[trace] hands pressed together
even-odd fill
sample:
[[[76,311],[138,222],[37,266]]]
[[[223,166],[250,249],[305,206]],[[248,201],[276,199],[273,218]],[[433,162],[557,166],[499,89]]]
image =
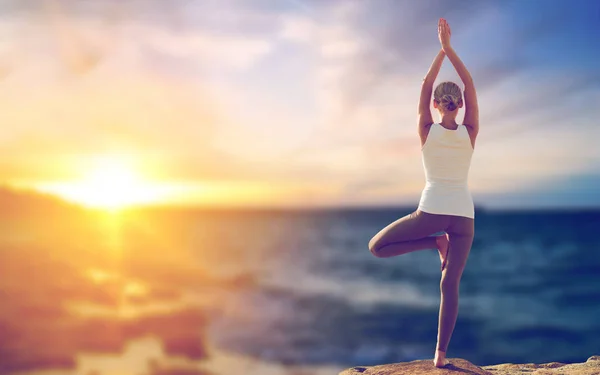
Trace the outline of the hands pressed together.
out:
[[[451,31],[450,27],[447,22],[444,18],[440,18],[438,22],[438,36],[443,50],[448,49],[446,48],[451,48],[450,43]]]

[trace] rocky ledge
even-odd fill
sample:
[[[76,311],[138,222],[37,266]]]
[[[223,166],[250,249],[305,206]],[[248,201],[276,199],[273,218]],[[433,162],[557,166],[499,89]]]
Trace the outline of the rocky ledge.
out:
[[[463,359],[457,358],[449,358],[450,364],[443,368],[436,368],[433,364],[432,360],[416,360],[416,361],[382,365],[367,367],[353,367],[342,372],[338,375],[396,375],[457,374],[459,373],[473,375],[519,375],[523,374],[536,375],[600,375],[600,356],[592,356],[584,363],[580,363],[566,364],[557,362],[553,362],[544,364],[502,364],[479,367]]]

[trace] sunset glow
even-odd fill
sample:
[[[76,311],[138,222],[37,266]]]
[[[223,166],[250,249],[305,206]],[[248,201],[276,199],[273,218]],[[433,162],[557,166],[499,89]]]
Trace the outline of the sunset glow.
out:
[[[4,124],[0,178],[12,187],[40,189],[89,206],[114,209],[141,203],[194,206],[294,206],[415,205],[425,183],[415,119],[421,80],[440,48],[436,33],[438,17],[452,9],[452,2],[440,1],[440,8],[422,6],[420,2],[302,1],[250,1],[234,0],[209,2],[113,1],[9,1],[0,28],[8,40],[0,46],[0,120]],[[543,17],[530,17],[541,11],[535,2],[474,2],[467,13],[458,12],[447,19],[453,24],[452,41],[476,82],[482,127],[468,178],[475,202],[488,207],[530,207],[599,205],[600,157],[595,107],[584,104],[599,99],[596,13],[587,6],[547,6]],[[461,81],[451,63],[445,60],[436,81]],[[80,168],[81,155],[104,155],[111,160]],[[549,107],[539,92],[561,92],[560,106]],[[547,18],[561,21],[546,33],[534,33]],[[126,155],[131,155],[144,165],[128,164]],[[570,51],[556,59],[555,50]],[[463,121],[464,107],[457,114],[457,121]]]
[[[137,204],[158,202],[168,191],[163,187],[143,180],[138,174],[133,164],[126,159],[114,156],[99,156],[92,161],[90,170],[85,172],[81,180],[76,181],[45,183],[40,185],[40,190],[56,194],[64,198],[90,207],[112,209],[118,209]]]

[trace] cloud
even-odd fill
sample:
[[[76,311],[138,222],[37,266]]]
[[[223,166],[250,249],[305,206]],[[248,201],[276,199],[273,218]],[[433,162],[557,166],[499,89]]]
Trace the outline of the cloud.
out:
[[[288,15],[281,15],[281,26],[280,37],[284,40],[302,43],[311,43],[314,39],[319,26],[317,24],[313,19],[306,16],[296,15],[292,14]]]
[[[141,74],[134,76],[117,76],[112,72],[99,71],[86,81],[80,81],[69,86],[58,84],[41,84],[32,92],[29,86],[13,81],[4,84],[4,89],[13,88],[0,94],[0,119],[7,128],[0,139],[2,157],[6,164],[0,175],[4,178],[14,177],[15,169],[6,165],[24,167],[18,174],[19,178],[40,179],[50,179],[54,176],[76,173],[73,169],[68,170],[80,156],[116,151],[170,159],[192,152],[198,160],[208,160],[219,156],[211,147],[215,130],[220,126],[228,126],[226,117],[220,109],[221,104],[211,96],[187,85],[161,81],[154,77]],[[169,165],[148,166],[149,172],[160,177],[168,177]],[[33,168],[36,163],[41,167]],[[65,171],[58,172],[59,167]]]
[[[77,156],[126,149],[153,163],[155,167],[148,166],[149,172],[158,178],[193,179],[211,178],[226,179],[249,168],[242,158],[236,157],[214,147],[215,130],[232,129],[241,125],[232,123],[226,109],[231,103],[222,95],[217,97],[212,91],[210,82],[201,82],[210,73],[202,72],[204,68],[221,68],[233,71],[247,69],[272,49],[267,40],[230,30],[227,34],[208,29],[195,31],[191,28],[172,29],[165,25],[164,20],[148,20],[139,15],[115,24],[94,21],[91,8],[52,9],[60,14],[46,14],[45,23],[38,24],[31,22],[37,16],[34,12],[42,9],[30,9],[26,17],[5,19],[0,26],[24,30],[17,38],[25,49],[25,63],[18,66],[4,86],[0,117],[9,128],[0,141],[5,158],[0,173],[3,178],[36,179],[63,178],[76,172],[69,166]],[[76,65],[85,60],[87,48],[95,49],[114,36],[120,37],[117,48],[102,51],[102,59],[97,61],[93,69]],[[56,50],[48,47],[64,42],[71,48],[72,56],[58,55]],[[64,70],[79,75],[72,81],[63,75]],[[130,11],[143,4],[132,2]],[[69,23],[63,31],[54,28],[64,26],[63,22]],[[160,8],[146,7],[153,14]],[[58,166],[48,169],[47,162]],[[89,2],[97,7],[99,3]]]
[[[14,1],[15,12],[2,15],[0,30],[12,30],[16,42],[0,44],[0,71],[4,60],[14,69],[2,82],[4,94],[0,93],[0,120],[9,127],[0,138],[4,163],[0,168],[0,176],[45,176],[70,174],[37,167],[33,154],[57,165],[74,155],[128,147],[142,157],[157,178],[192,181],[265,181],[316,193],[326,180],[328,197],[381,199],[418,192],[423,181],[419,139],[416,133],[416,109],[421,80],[439,48],[436,33],[437,18],[446,16],[453,27],[453,43],[475,78],[480,100],[482,126],[473,173],[474,186],[481,192],[523,175],[532,179],[565,170],[546,171],[544,164],[560,162],[564,150],[584,149],[585,139],[557,131],[565,121],[575,125],[590,122],[592,110],[584,106],[597,96],[598,76],[578,67],[575,58],[563,57],[539,50],[551,43],[564,47],[568,38],[560,33],[578,31],[570,10],[564,10],[569,19],[547,33],[531,33],[562,13],[556,6],[539,9],[536,16],[523,16],[524,2],[458,1],[396,1],[230,0],[206,2],[147,0],[108,3],[100,1],[73,2],[63,7],[65,25],[40,16],[41,7]],[[540,131],[575,140],[567,145],[552,137],[554,150],[534,160],[523,162],[526,153],[542,155],[546,146],[534,142]],[[439,79],[459,79],[446,61]],[[109,11],[114,4],[123,4],[119,18]],[[584,165],[583,157],[570,159],[573,165]],[[495,173],[485,169],[499,159]],[[59,54],[62,45],[70,52]],[[551,97],[559,102],[548,106]]]
[[[412,77],[416,85],[425,74],[439,48],[436,32],[437,19],[441,16],[449,19],[453,30],[453,42],[475,79],[480,93],[495,88],[504,81],[520,74],[551,63],[552,59],[540,61],[529,52],[534,44],[543,39],[550,39],[561,33],[560,28],[550,28],[545,33],[533,32],[548,24],[560,22],[566,25],[559,7],[535,8],[540,17],[516,17],[511,13],[520,11],[511,3],[501,4],[485,1],[475,3],[471,1],[444,1],[412,2],[388,0],[368,3],[352,2],[345,5],[345,12],[329,11],[327,26],[317,26],[322,29],[336,27],[338,32],[320,40],[322,50],[328,51],[322,45],[333,46],[332,51],[347,51],[340,54],[338,81],[343,111],[351,111],[377,94],[380,88],[388,82]],[[495,25],[495,32],[489,28],[491,24]],[[305,29],[313,29],[314,25]],[[445,65],[450,66],[447,59]],[[453,76],[457,77],[451,68]]]
[[[376,3],[363,4],[362,8],[346,19],[346,28],[353,31],[353,39],[360,41],[360,48],[350,61],[343,85],[345,98],[349,108],[360,104],[373,93],[381,84],[401,78],[414,77],[417,83],[424,76],[433,58],[439,49],[437,38],[437,19],[441,16],[455,15],[451,18],[457,26],[454,33],[460,36],[461,22],[465,16],[459,11],[469,3],[470,17],[478,15],[484,7],[479,5],[473,6],[473,2],[458,2],[436,1],[424,3],[411,3],[404,1],[381,1]]]
[[[190,32],[174,34],[164,30],[150,30],[143,32],[147,37],[147,44],[156,51],[172,57],[194,60],[206,65],[218,66],[223,63],[234,68],[243,69],[248,68],[271,50],[272,46],[269,41],[262,39],[254,39],[237,36],[215,35],[206,35]]]
[[[284,16],[282,37],[309,44],[319,57],[316,75],[319,80],[316,94],[325,123],[334,124],[355,130],[369,127],[373,133],[393,122],[399,124],[414,123],[416,103],[421,80],[437,49],[436,22],[439,15],[454,14],[458,25],[466,18],[460,11],[469,2],[460,2],[450,5],[443,1],[437,1],[429,8],[406,2],[390,1],[380,1],[367,4],[363,2],[347,2],[327,3],[312,13],[319,16]],[[523,68],[515,61],[512,66],[489,64],[483,68],[498,80]],[[365,111],[378,114],[369,121],[356,126],[360,113]],[[488,6],[470,6],[470,16],[483,12]],[[397,103],[381,106],[382,100],[385,96],[398,98]],[[460,25],[454,33],[460,34]],[[430,12],[433,7],[439,12]]]
[[[12,71],[26,69],[28,65],[49,65],[45,60],[60,62],[65,70],[77,75],[88,74],[105,62],[136,51],[142,59],[151,60],[159,54],[165,63],[169,58],[173,68],[184,64],[214,67],[223,66],[233,69],[246,69],[270,52],[272,46],[270,40],[278,27],[273,16],[266,6],[260,11],[236,0],[216,3],[192,3],[185,1],[171,1],[167,7],[163,1],[145,1],[113,2],[94,1],[66,3],[55,0],[45,0],[39,3],[21,6],[24,12],[7,14],[1,23],[3,31],[13,31],[15,42],[13,46],[0,45],[0,65],[10,65]],[[262,2],[254,2],[253,6],[258,7]],[[22,53],[17,57],[17,45]]]
[[[567,74],[558,70],[544,70],[540,69],[535,74],[521,73],[504,82],[504,86],[495,92],[487,92],[480,96],[481,121],[487,128],[480,138],[495,142],[505,141],[511,137],[522,136],[522,133],[560,125],[565,122],[581,122],[575,119],[576,115],[586,113],[589,109],[588,104],[580,105],[581,100],[588,100],[590,92],[600,92],[600,77],[597,73],[577,72],[571,72]],[[590,124],[581,123],[584,129]]]

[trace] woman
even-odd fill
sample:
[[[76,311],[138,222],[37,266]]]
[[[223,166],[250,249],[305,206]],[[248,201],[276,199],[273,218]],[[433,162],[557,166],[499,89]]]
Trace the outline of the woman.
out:
[[[474,237],[474,205],[468,186],[468,173],[479,126],[478,104],[472,77],[450,44],[451,29],[444,19],[439,19],[438,32],[441,48],[422,84],[418,115],[418,131],[421,141],[422,158],[426,177],[426,183],[417,210],[386,226],[369,241],[369,249],[375,256],[385,258],[399,255],[418,250],[437,248],[440,256],[442,273],[440,286],[441,296],[437,342],[434,364],[438,368],[447,365],[446,352],[456,322],[458,311],[459,284]],[[464,96],[465,112],[463,124],[459,125],[455,120],[459,108],[464,107],[460,88],[453,82],[440,83],[433,94],[433,105],[440,113],[441,121],[434,124],[430,108],[430,103],[433,85],[446,55],[450,60],[464,84]],[[446,232],[442,235],[430,236],[438,232]]]

